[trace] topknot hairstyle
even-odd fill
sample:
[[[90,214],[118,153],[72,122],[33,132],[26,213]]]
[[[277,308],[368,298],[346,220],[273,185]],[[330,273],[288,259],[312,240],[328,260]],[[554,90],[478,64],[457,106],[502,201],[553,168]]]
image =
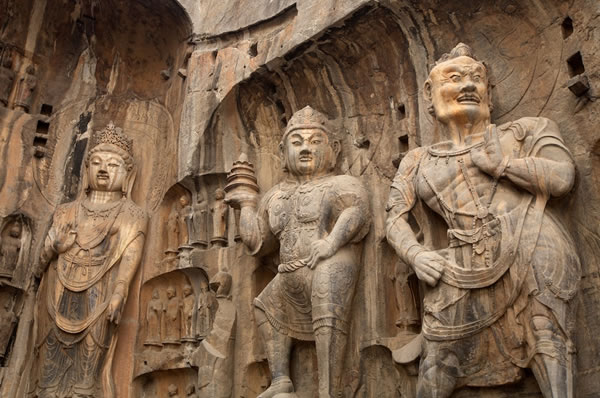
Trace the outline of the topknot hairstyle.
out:
[[[445,62],[451,59],[457,58],[461,56],[466,56],[471,58],[481,63],[474,55],[471,47],[461,42],[454,47],[449,53],[445,53],[435,62],[434,67],[441,63]]]

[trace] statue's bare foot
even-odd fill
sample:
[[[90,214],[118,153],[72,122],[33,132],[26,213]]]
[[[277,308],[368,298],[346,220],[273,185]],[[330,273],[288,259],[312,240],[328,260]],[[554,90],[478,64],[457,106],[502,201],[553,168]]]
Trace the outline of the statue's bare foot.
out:
[[[290,378],[286,376],[282,376],[272,381],[271,386],[256,398],[274,398],[276,395],[281,394],[292,393],[294,390],[293,384]]]

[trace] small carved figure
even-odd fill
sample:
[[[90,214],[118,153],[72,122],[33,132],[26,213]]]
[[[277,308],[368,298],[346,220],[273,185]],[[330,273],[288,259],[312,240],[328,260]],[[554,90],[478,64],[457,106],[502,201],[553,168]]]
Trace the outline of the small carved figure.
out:
[[[192,241],[192,245],[204,249],[208,247],[208,231],[207,227],[208,211],[208,206],[207,202],[202,193],[199,192],[197,201],[192,205],[193,211],[193,216],[194,236]]]
[[[12,308],[13,304],[12,300],[6,300],[0,307],[0,361],[2,361],[5,357],[9,342],[15,326],[17,318]]]
[[[38,275],[48,269],[40,284],[38,311],[38,337],[39,345],[36,395],[45,397],[90,396],[113,397],[112,362],[117,342],[116,328],[127,300],[130,284],[138,268],[142,256],[147,224],[147,214],[131,200],[135,169],[132,142],[122,131],[111,123],[103,131],[94,133],[85,162],[85,169],[79,195],[75,201],[58,206],[54,214],[52,225],[47,235],[40,259],[41,266]]]
[[[179,236],[180,238],[180,230],[179,232],[180,224],[180,216],[179,212],[177,208],[177,204],[173,204],[167,220],[167,253],[176,253],[180,243]]]
[[[18,264],[21,249],[22,223],[21,221],[17,219],[8,223],[3,230],[0,242],[0,277],[4,277],[10,279],[13,277],[15,269]]]
[[[215,199],[213,207],[211,209],[213,226],[211,242],[214,246],[223,247],[227,246],[227,237],[228,205],[224,202],[225,192],[220,188],[215,191]]]
[[[197,398],[196,390],[194,385],[192,384],[191,384],[187,386],[186,391],[186,397],[189,398]]]
[[[149,345],[162,346],[161,337],[161,321],[164,308],[162,301],[161,301],[158,289],[153,289],[152,298],[148,303],[146,319],[147,320],[146,325],[147,336],[144,344]]]
[[[0,105],[8,108],[8,103],[12,88],[14,84],[15,77],[15,73],[12,69],[12,61],[9,54],[4,53],[0,59]]]
[[[182,304],[176,293],[176,289],[172,286],[167,287],[167,303],[163,310],[165,313],[163,319],[164,319],[163,326],[164,335],[163,344],[180,344],[181,332],[181,308]]]
[[[490,386],[516,382],[522,375],[522,368],[531,368],[545,398],[574,398],[573,333],[576,299],[581,272],[577,250],[565,227],[546,205],[549,198],[566,195],[573,186],[575,175],[574,163],[555,123],[542,117],[527,117],[497,126],[491,123],[491,94],[486,66],[475,59],[469,46],[460,44],[436,63],[424,85],[424,94],[441,135],[451,140],[411,150],[402,160],[392,185],[388,206],[387,239],[403,260],[413,268],[418,278],[425,282],[422,325],[423,351],[419,369],[417,397],[450,397],[455,389],[464,386]],[[444,219],[449,246],[438,250],[421,245],[408,223],[408,215],[419,201]]]
[[[182,320],[182,334],[181,341],[195,341],[193,330],[193,319],[194,315],[195,299],[192,287],[186,284],[183,289],[183,293]]]
[[[290,393],[294,391],[289,368],[292,339],[315,341],[319,373],[319,397],[338,397],[342,390],[341,380],[347,336],[349,330],[351,305],[358,277],[363,239],[370,229],[370,217],[367,192],[360,180],[351,176],[333,174],[342,143],[334,136],[334,129],[326,116],[308,106],[292,115],[279,144],[288,177],[265,194],[258,205],[253,168],[244,158],[235,163],[228,178],[226,201],[235,208],[241,208],[239,229],[243,241],[253,254],[259,256],[274,252],[279,247],[280,263],[278,267],[279,272],[255,300],[255,317],[264,345],[271,372],[271,386],[258,397],[271,398],[281,393]]]
[[[180,201],[182,208],[180,213],[182,218],[185,223],[185,227],[187,232],[187,239],[185,240],[185,244],[190,244],[193,239],[194,235],[194,228],[193,219],[194,211],[187,196],[183,196]]]
[[[174,384],[170,384],[168,387],[168,397],[177,398],[179,398],[178,391],[178,387]]]
[[[199,340],[206,338],[210,333],[216,312],[218,308],[218,303],[216,299],[215,294],[212,290],[210,290],[206,282],[202,282],[200,288],[200,292],[198,296],[197,309],[196,337]]]
[[[189,201],[188,196],[182,195],[179,200],[180,210],[179,208],[177,220],[178,224],[178,247],[181,245],[187,245],[189,242],[188,225],[188,221],[186,213],[190,210]]]
[[[26,69],[26,73],[22,76],[20,78],[17,84],[15,100],[15,108],[24,112],[29,112],[33,97],[33,93],[37,85],[37,79],[35,75],[34,76],[35,71],[34,67],[31,65]]]

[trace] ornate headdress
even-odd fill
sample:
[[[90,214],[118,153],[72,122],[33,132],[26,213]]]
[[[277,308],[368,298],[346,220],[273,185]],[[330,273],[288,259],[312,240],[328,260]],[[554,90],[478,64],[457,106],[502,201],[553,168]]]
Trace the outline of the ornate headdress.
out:
[[[293,130],[306,129],[320,129],[329,135],[333,137],[329,119],[322,113],[309,106],[307,106],[302,109],[294,113],[290,119],[282,137],[282,142]]]
[[[92,149],[97,146],[103,144],[110,144],[115,146],[121,149],[128,154],[133,157],[133,147],[132,140],[123,133],[121,128],[117,128],[112,121],[103,130],[95,132],[92,137],[92,141],[90,147]]]
[[[89,167],[88,163],[91,155],[96,152],[103,151],[111,151],[120,155],[123,159],[127,168],[128,174],[125,182],[122,188],[124,196],[130,198],[136,176],[135,160],[133,153],[133,140],[129,138],[123,133],[121,128],[117,128],[112,121],[102,130],[94,132],[92,134],[88,148],[89,148],[85,159],[85,167]],[[89,189],[88,174],[86,170],[83,175],[79,198],[85,197]]]

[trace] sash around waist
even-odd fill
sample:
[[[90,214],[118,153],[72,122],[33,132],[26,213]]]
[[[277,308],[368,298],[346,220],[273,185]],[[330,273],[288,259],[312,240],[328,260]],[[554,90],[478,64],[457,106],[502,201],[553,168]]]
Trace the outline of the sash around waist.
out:
[[[521,233],[531,199],[523,201],[517,208],[510,212],[496,217],[479,228],[468,230],[452,229],[448,231],[448,236],[451,237],[449,247],[438,251],[439,254],[449,260],[441,277],[442,282],[455,287],[465,289],[474,289],[488,287],[496,282],[509,270],[515,259],[519,245]],[[492,232],[497,233],[498,227],[500,231],[500,254],[496,259],[491,267],[468,269],[461,267],[452,260],[449,251],[464,244],[475,243],[487,237],[487,233]]]

